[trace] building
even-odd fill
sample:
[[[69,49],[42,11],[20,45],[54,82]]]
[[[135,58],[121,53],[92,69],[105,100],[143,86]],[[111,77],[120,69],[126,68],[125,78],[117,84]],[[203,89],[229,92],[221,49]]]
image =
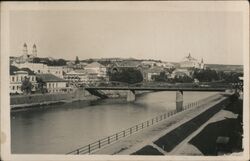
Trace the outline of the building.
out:
[[[36,76],[34,72],[27,68],[24,68],[20,69],[14,66],[10,66],[10,93],[13,94],[22,94],[23,92],[21,88],[22,86],[23,81],[27,78],[32,85],[31,92],[35,92],[36,90],[37,85],[36,80]]]
[[[88,75],[86,71],[84,70],[75,70],[71,71],[67,73],[64,75],[64,79],[68,81],[68,82],[75,83],[87,83],[89,78],[88,79]]]
[[[36,63],[28,62],[20,63],[14,62],[11,64],[19,68],[28,68],[32,70],[37,74],[44,74],[48,73],[56,75],[58,77],[63,78],[63,66],[49,66],[45,64],[41,63]]]
[[[154,77],[157,76],[159,76],[161,72],[164,72],[163,68],[155,66],[155,67],[150,68],[145,70],[143,70],[143,77],[144,81],[154,81]]]
[[[67,85],[67,81],[64,79],[58,77],[52,74],[48,74],[49,73],[45,74],[37,74],[37,77],[40,81],[41,82],[45,83],[43,84],[43,88],[47,89],[48,94],[49,93],[64,92],[68,91]]]
[[[107,80],[109,80],[107,74],[107,68],[103,65],[97,62],[93,62],[89,64],[87,64],[84,68],[85,72],[86,70],[87,75],[92,75],[89,77],[90,81],[97,80],[109,81]],[[92,79],[93,77],[93,80]]]
[[[191,73],[190,70],[186,69],[178,69],[174,70],[170,76],[170,78],[175,78],[176,77],[177,78],[186,76],[191,77]]]
[[[156,63],[158,62],[147,60],[143,61],[141,63],[142,66],[150,68],[151,67],[156,66]]]
[[[125,60],[123,61],[115,62],[112,64],[111,64],[109,68],[110,68],[111,73],[113,73],[118,72],[124,69],[139,69],[139,71],[142,66],[140,61],[130,60]]]
[[[196,59],[192,57],[190,53],[189,54],[189,55],[182,60],[179,64],[180,64],[180,68],[194,68],[203,69],[204,67],[204,63],[203,58],[200,63],[197,59]]]
[[[45,71],[44,73],[49,73],[54,75],[60,78],[63,78],[63,74],[64,74],[63,70],[63,66],[47,66],[47,72],[45,68]]]

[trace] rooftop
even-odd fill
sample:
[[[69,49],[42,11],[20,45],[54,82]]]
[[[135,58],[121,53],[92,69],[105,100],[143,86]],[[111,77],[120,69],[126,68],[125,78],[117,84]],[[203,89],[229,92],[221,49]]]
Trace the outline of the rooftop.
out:
[[[41,79],[45,82],[65,82],[67,81],[63,79],[56,76],[52,74],[37,74],[37,77]]]
[[[185,61],[197,61],[197,59],[193,58],[189,52],[189,55],[182,60]]]

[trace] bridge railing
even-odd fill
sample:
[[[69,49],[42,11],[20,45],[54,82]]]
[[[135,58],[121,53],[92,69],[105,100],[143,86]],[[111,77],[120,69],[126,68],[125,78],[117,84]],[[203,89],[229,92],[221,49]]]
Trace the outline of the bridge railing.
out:
[[[143,129],[147,128],[160,122],[182,111],[177,112],[176,110],[172,110],[160,115],[155,117],[151,119],[138,124],[134,126],[114,134],[94,142],[85,146],[79,148],[68,153],[66,154],[89,154],[94,151],[101,148],[111,144],[121,139],[131,135]],[[193,108],[199,108],[211,101],[218,99],[220,99],[221,94],[217,94],[205,98],[198,101],[193,102],[183,106],[183,111]]]

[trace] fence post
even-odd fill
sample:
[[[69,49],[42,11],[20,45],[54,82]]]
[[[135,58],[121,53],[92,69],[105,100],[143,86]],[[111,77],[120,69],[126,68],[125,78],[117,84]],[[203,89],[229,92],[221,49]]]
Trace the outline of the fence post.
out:
[[[138,131],[138,125],[136,125],[136,131]]]
[[[108,136],[108,144],[110,144],[110,136]]]
[[[125,129],[123,132],[123,136],[125,137]]]
[[[130,128],[130,134],[132,134],[132,128]]]
[[[116,133],[116,140],[118,140],[118,133]]]
[[[147,128],[149,125],[149,121],[147,121]]]
[[[91,151],[90,147],[90,143],[88,146],[89,155],[90,153],[90,149]]]
[[[142,124],[142,130],[143,128],[143,122]]]
[[[79,149],[77,149],[77,154],[79,154]]]
[[[99,149],[101,147],[101,143],[99,139]]]

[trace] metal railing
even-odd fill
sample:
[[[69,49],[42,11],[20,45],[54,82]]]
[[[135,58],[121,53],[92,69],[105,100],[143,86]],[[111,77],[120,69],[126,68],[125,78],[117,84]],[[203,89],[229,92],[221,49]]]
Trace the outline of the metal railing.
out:
[[[134,126],[114,134],[104,138],[92,143],[85,146],[79,148],[68,153],[66,154],[89,154],[92,152],[105,146],[115,142],[122,138],[124,138],[133,134],[141,130],[156,124],[180,112],[193,108],[197,108],[201,107],[209,102],[210,102],[213,100],[220,99],[220,94],[216,94],[205,98],[195,102],[190,103],[186,105],[184,105],[182,110],[177,112],[176,110],[168,111],[168,112],[161,115],[155,117],[151,119],[138,124]]]

